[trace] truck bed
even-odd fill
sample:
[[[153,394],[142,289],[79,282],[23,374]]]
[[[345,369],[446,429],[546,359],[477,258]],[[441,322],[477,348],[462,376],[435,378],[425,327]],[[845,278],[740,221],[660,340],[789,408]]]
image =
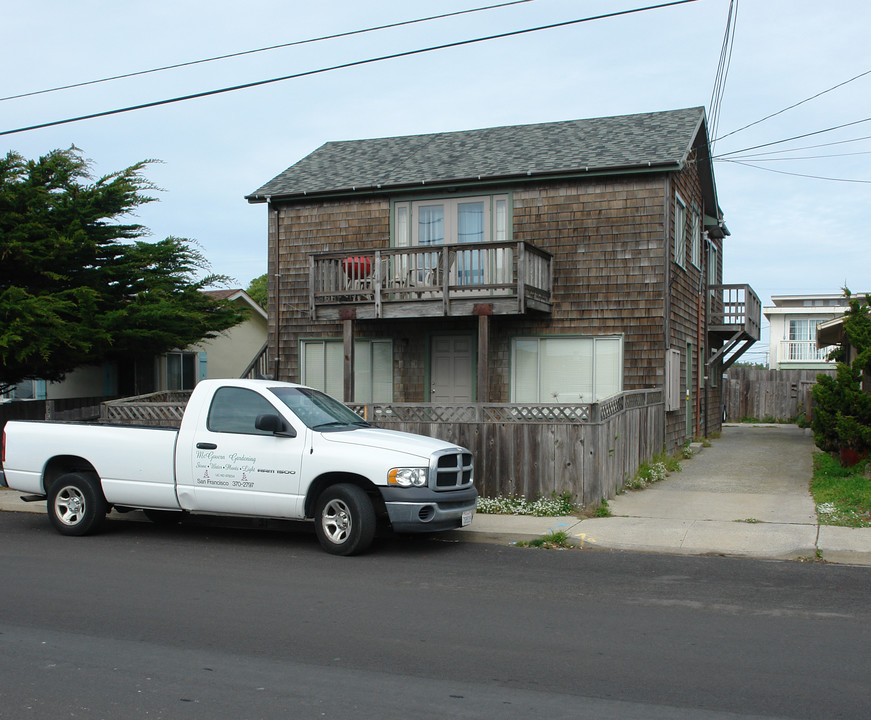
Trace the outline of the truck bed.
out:
[[[6,425],[7,451],[4,469],[6,484],[11,488],[28,493],[45,494],[41,476],[50,457],[62,456],[86,458],[101,479],[106,499],[110,504],[173,509],[178,507],[174,484],[174,452],[178,432],[172,428],[31,421],[11,422]]]

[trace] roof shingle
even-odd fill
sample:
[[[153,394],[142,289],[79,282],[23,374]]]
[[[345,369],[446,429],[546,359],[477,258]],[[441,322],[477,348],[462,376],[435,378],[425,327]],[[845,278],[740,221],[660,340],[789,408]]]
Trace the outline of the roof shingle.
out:
[[[467,180],[509,178],[518,176],[670,165],[678,166],[684,162],[705,116],[703,107],[669,111],[528,125],[510,126],[455,132],[350,141],[328,142],[249,195],[249,202],[263,201],[268,197],[286,197],[376,188],[387,188]]]

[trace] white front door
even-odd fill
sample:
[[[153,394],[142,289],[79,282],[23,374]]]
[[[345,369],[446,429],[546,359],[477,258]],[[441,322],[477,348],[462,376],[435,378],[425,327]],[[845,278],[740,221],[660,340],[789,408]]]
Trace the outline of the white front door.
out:
[[[431,348],[431,362],[430,366],[431,384],[430,402],[447,404],[474,402],[474,369],[475,335],[460,335],[456,336],[438,335],[432,337]]]

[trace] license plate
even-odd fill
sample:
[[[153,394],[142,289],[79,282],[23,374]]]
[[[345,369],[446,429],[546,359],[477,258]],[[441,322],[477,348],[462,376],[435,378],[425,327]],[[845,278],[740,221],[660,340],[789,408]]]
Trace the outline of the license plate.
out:
[[[461,526],[464,527],[470,525],[472,520],[473,515],[472,511],[465,511],[462,513]]]

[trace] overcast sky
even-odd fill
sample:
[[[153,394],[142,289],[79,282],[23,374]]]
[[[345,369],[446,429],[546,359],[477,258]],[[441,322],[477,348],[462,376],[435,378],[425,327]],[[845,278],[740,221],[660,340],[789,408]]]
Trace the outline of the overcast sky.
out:
[[[0,136],[0,149],[33,158],[75,144],[93,161],[95,175],[112,172],[144,159],[161,160],[145,174],[164,191],[137,216],[157,239],[172,235],[198,240],[217,272],[232,276],[239,287],[266,271],[266,206],[248,204],[243,197],[327,141],[439,132],[705,106],[712,121],[711,101],[730,7],[730,0],[698,0],[689,3],[332,71],[193,100],[52,127]],[[768,305],[771,295],[871,289],[869,241],[864,224],[871,208],[871,73],[747,129],[728,134],[871,70],[871,7],[866,0],[745,0],[738,2],[728,71],[716,123],[714,152],[758,167],[719,161],[715,166],[718,195],[731,236],[726,240],[724,282],[750,284]],[[2,97],[499,3],[495,0],[264,0],[246,6],[237,2],[56,0],[25,3],[2,0],[4,24]],[[507,7],[253,54],[50,93],[0,101],[0,132],[458,41],[658,4],[628,0],[530,0]],[[737,151],[812,133],[817,134],[743,153]],[[760,342],[748,356],[760,360],[768,348]]]

